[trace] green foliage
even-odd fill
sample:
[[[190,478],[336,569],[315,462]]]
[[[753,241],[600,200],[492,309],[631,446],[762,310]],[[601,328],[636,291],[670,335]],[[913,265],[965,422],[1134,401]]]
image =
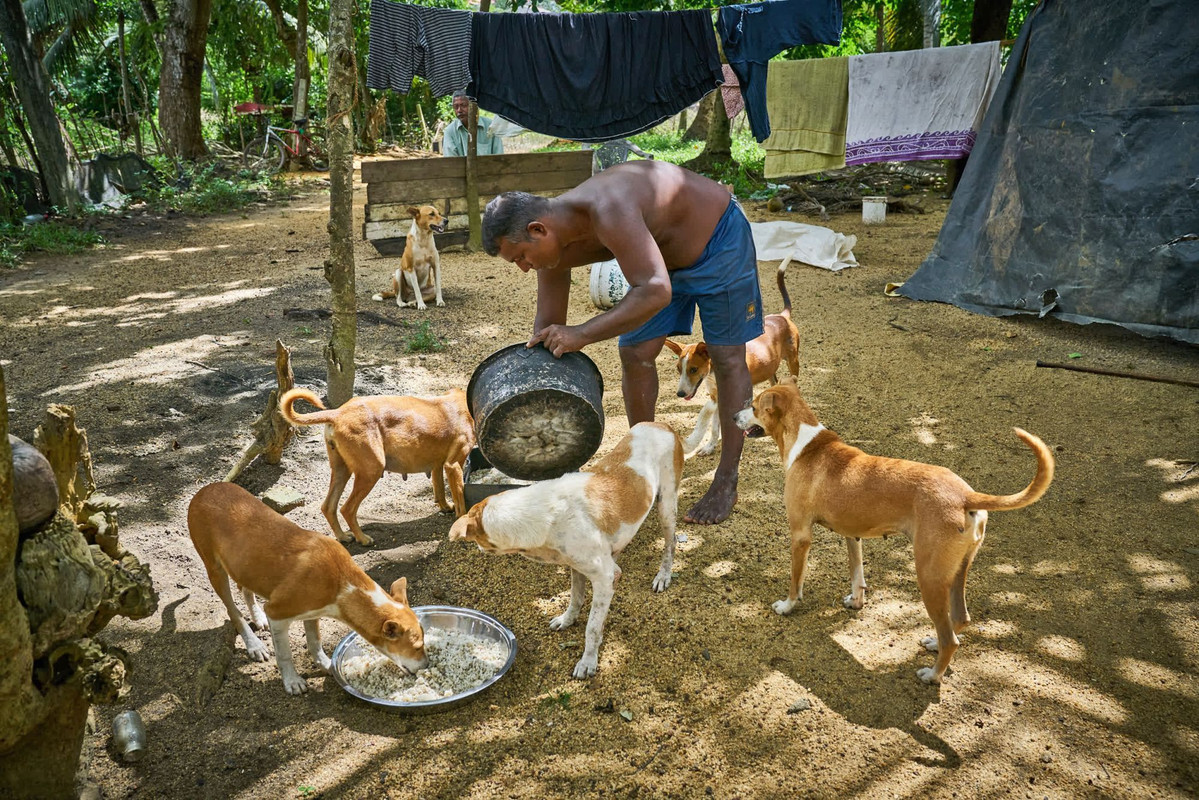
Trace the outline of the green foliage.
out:
[[[407,352],[422,353],[436,352],[443,349],[445,343],[432,331],[430,322],[426,320],[416,325],[414,331],[405,338],[405,348]]]
[[[32,225],[0,224],[0,267],[12,268],[18,265],[27,252],[46,252],[54,254],[72,254],[80,252],[90,246],[104,242],[103,236],[95,232],[64,221],[53,220]]]
[[[552,708],[557,707],[564,711],[569,710],[572,693],[568,691],[563,691],[559,693],[550,695],[542,699],[541,704],[543,708]]]
[[[698,155],[703,149],[703,142],[683,139],[683,132],[675,130],[669,131],[655,129],[630,137],[630,141],[642,149],[653,154],[656,159],[678,164],[685,162]]]
[[[174,184],[145,190],[140,199],[144,199],[148,206],[159,211],[165,211],[173,209],[195,214],[220,213],[241,208],[251,203],[269,199],[279,180],[243,171],[230,175],[222,175],[217,166],[185,167],[182,175]]]

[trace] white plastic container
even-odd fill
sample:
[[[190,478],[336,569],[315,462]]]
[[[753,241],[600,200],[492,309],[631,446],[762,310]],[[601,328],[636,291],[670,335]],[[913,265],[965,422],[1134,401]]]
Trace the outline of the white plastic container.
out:
[[[615,259],[590,265],[590,297],[594,305],[601,310],[606,310],[615,306],[627,293],[629,286]]]
[[[864,196],[862,199],[862,221],[866,224],[884,224],[886,216],[886,196]]]

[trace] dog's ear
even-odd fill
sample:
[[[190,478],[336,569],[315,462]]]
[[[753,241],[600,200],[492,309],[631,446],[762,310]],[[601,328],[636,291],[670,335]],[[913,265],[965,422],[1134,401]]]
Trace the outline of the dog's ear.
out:
[[[773,408],[775,405],[775,393],[767,391],[760,395],[761,408],[766,409]]]
[[[383,622],[382,633],[385,638],[392,640],[399,639],[404,633],[404,629],[398,622],[393,619],[389,619]]]
[[[410,206],[406,209],[406,213],[415,218],[419,217],[421,213],[420,209],[414,206]]]
[[[666,339],[664,343],[666,347],[676,354],[676,356],[681,356],[684,348],[678,343],[668,339]]]
[[[459,541],[466,540],[469,530],[471,518],[468,511],[468,514],[462,516],[455,520],[451,527],[448,537],[450,541]]]
[[[798,388],[797,380],[794,375],[789,375],[779,380],[779,385],[790,386]]]
[[[695,354],[698,355],[707,355],[708,349],[706,343],[701,341],[696,347]]]
[[[397,602],[406,606],[408,605],[407,594],[407,581],[406,577],[401,577],[392,584],[390,591],[392,598]]]

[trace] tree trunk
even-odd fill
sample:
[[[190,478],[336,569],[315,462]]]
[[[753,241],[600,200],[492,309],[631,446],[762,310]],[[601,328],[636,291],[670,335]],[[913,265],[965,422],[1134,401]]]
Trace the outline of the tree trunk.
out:
[[[971,38],[972,43],[1000,40],[1005,39],[1012,6],[1012,0],[975,0],[972,17]]]
[[[939,26],[942,12],[941,0],[921,0],[921,10],[923,21],[923,48],[939,47]]]
[[[353,230],[353,160],[354,132],[352,120],[354,92],[357,81],[352,20],[355,5],[354,0],[331,0],[328,45],[329,74],[327,86],[327,139],[330,161],[330,218],[328,224],[330,239],[330,257],[325,263],[325,276],[331,286],[331,338],[324,351],[327,368],[327,396],[332,407],[340,406],[354,395],[356,331],[357,319]]]
[[[286,48],[294,63],[293,98],[293,119],[308,118],[307,100],[310,83],[310,68],[308,58],[308,0],[298,0],[295,17],[296,25],[293,30],[284,14],[280,0],[264,0],[272,17],[278,37]],[[296,146],[302,160],[306,155],[306,141],[297,137]]]
[[[682,165],[696,172],[710,172],[717,164],[726,165],[732,161],[731,150],[731,132],[728,118],[725,111],[720,90],[711,92],[701,101],[697,115],[697,123],[700,117],[706,117],[705,146],[699,155]],[[693,123],[692,130],[696,127]]]
[[[34,52],[26,17],[21,0],[0,0],[0,33],[21,104],[37,151],[37,160],[50,204],[70,214],[74,214],[79,205],[79,193],[75,188],[65,146],[50,97],[50,82],[42,64]]]
[[[715,101],[712,95],[721,93],[717,91],[704,97],[699,103],[695,117],[684,133],[684,140],[706,140],[708,135],[708,129],[710,122],[709,108]]]
[[[212,0],[170,0],[163,34],[159,97],[159,126],[170,146],[174,158],[182,160],[194,160],[207,154],[201,127],[201,98],[207,31],[211,15]]]

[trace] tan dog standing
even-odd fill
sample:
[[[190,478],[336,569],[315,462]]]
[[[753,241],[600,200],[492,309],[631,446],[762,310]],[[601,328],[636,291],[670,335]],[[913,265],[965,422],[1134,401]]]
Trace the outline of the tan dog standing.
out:
[[[446,220],[434,206],[427,205],[418,207],[412,206],[407,209],[413,220],[401,259],[401,267],[393,273],[391,291],[373,295],[374,301],[395,298],[398,307],[415,307],[419,310],[425,310],[427,301],[434,300],[437,307],[444,307],[441,285],[440,261],[433,234],[445,231]]]
[[[785,470],[785,502],[791,534],[791,580],[788,598],[772,604],[778,614],[790,613],[801,598],[808,552],[812,541],[812,525],[817,522],[847,538],[852,591],[843,601],[847,607],[858,609],[866,602],[861,540],[901,532],[912,540],[918,586],[937,635],[921,642],[939,655],[933,668],[921,668],[916,675],[926,683],[939,683],[960,643],[957,634],[971,622],[964,597],[968,570],[984,539],[988,512],[1024,508],[1042,497],[1054,477],[1054,458],[1042,440],[1016,427],[1015,432],[1036,454],[1037,470],[1032,482],[1021,492],[1003,497],[976,492],[961,478],[947,468],[911,461],[873,456],[847,444],[819,423],[793,383],[786,381],[759,394],[752,407],[737,413],[737,424],[749,436],[770,435],[779,446]]]
[[[474,442],[474,426],[463,389],[454,389],[442,396],[431,398],[400,396],[362,396],[353,398],[337,409],[326,410],[318,397],[307,389],[291,389],[280,400],[280,413],[294,426],[324,424],[326,445],[331,471],[330,489],[321,509],[335,535],[342,541],[350,540],[337,521],[337,505],[351,476],[355,484],[341,511],[356,541],[367,546],[374,541],[361,530],[356,516],[360,505],[385,472],[399,473],[406,479],[408,473],[426,473],[431,475],[436,503],[444,512],[465,512],[463,468]],[[322,411],[303,414],[293,411],[293,403],[302,398]],[[447,477],[454,506],[446,503],[445,482]]]
[[[251,661],[266,661],[270,654],[234,604],[230,579],[240,587],[253,624],[260,629],[269,627],[285,689],[291,695],[307,692],[308,682],[296,672],[288,635],[292,622],[303,621],[309,653],[324,672],[330,672],[331,662],[320,644],[319,619],[326,616],[344,622],[403,669],[413,672],[427,666],[422,627],[407,601],[406,578],[397,579],[388,594],[355,563],[343,546],[330,538],[302,528],[276,512],[241,487],[231,483],[216,483],[204,487],[193,497],[188,510],[188,531],[214,588],[241,636]],[[258,596],[267,602],[259,607]]]
[[[781,263],[777,272],[777,283],[784,302],[783,312],[764,317],[764,333],[746,344],[746,358],[752,385],[769,380],[772,385],[776,383],[779,367],[785,358],[792,376],[797,376],[799,368],[798,355],[799,332],[791,317],[791,301],[785,285],[784,276],[790,258]],[[668,339],[664,344],[678,356],[677,368],[679,373],[677,396],[689,400],[693,398],[701,386],[707,381],[709,399],[701,409],[694,431],[685,442],[685,452],[689,454],[695,451],[710,432],[709,442],[698,450],[698,455],[705,456],[714,452],[721,436],[717,402],[717,386],[711,373],[711,360],[705,343],[682,345]]]
[[[449,539],[472,541],[489,553],[518,553],[536,561],[567,566],[571,568],[571,598],[567,609],[549,622],[552,630],[562,630],[575,623],[585,598],[585,579],[592,584],[592,603],[586,630],[584,653],[572,672],[576,679],[595,675],[604,624],[621,571],[614,558],[632,540],[657,500],[665,546],[660,568],[652,583],[653,591],[662,592],[670,585],[674,551],[678,488],[684,461],[681,439],[665,425],[647,422],[635,425],[621,442],[588,471],[571,474],[493,495],[475,505],[451,527]]]

